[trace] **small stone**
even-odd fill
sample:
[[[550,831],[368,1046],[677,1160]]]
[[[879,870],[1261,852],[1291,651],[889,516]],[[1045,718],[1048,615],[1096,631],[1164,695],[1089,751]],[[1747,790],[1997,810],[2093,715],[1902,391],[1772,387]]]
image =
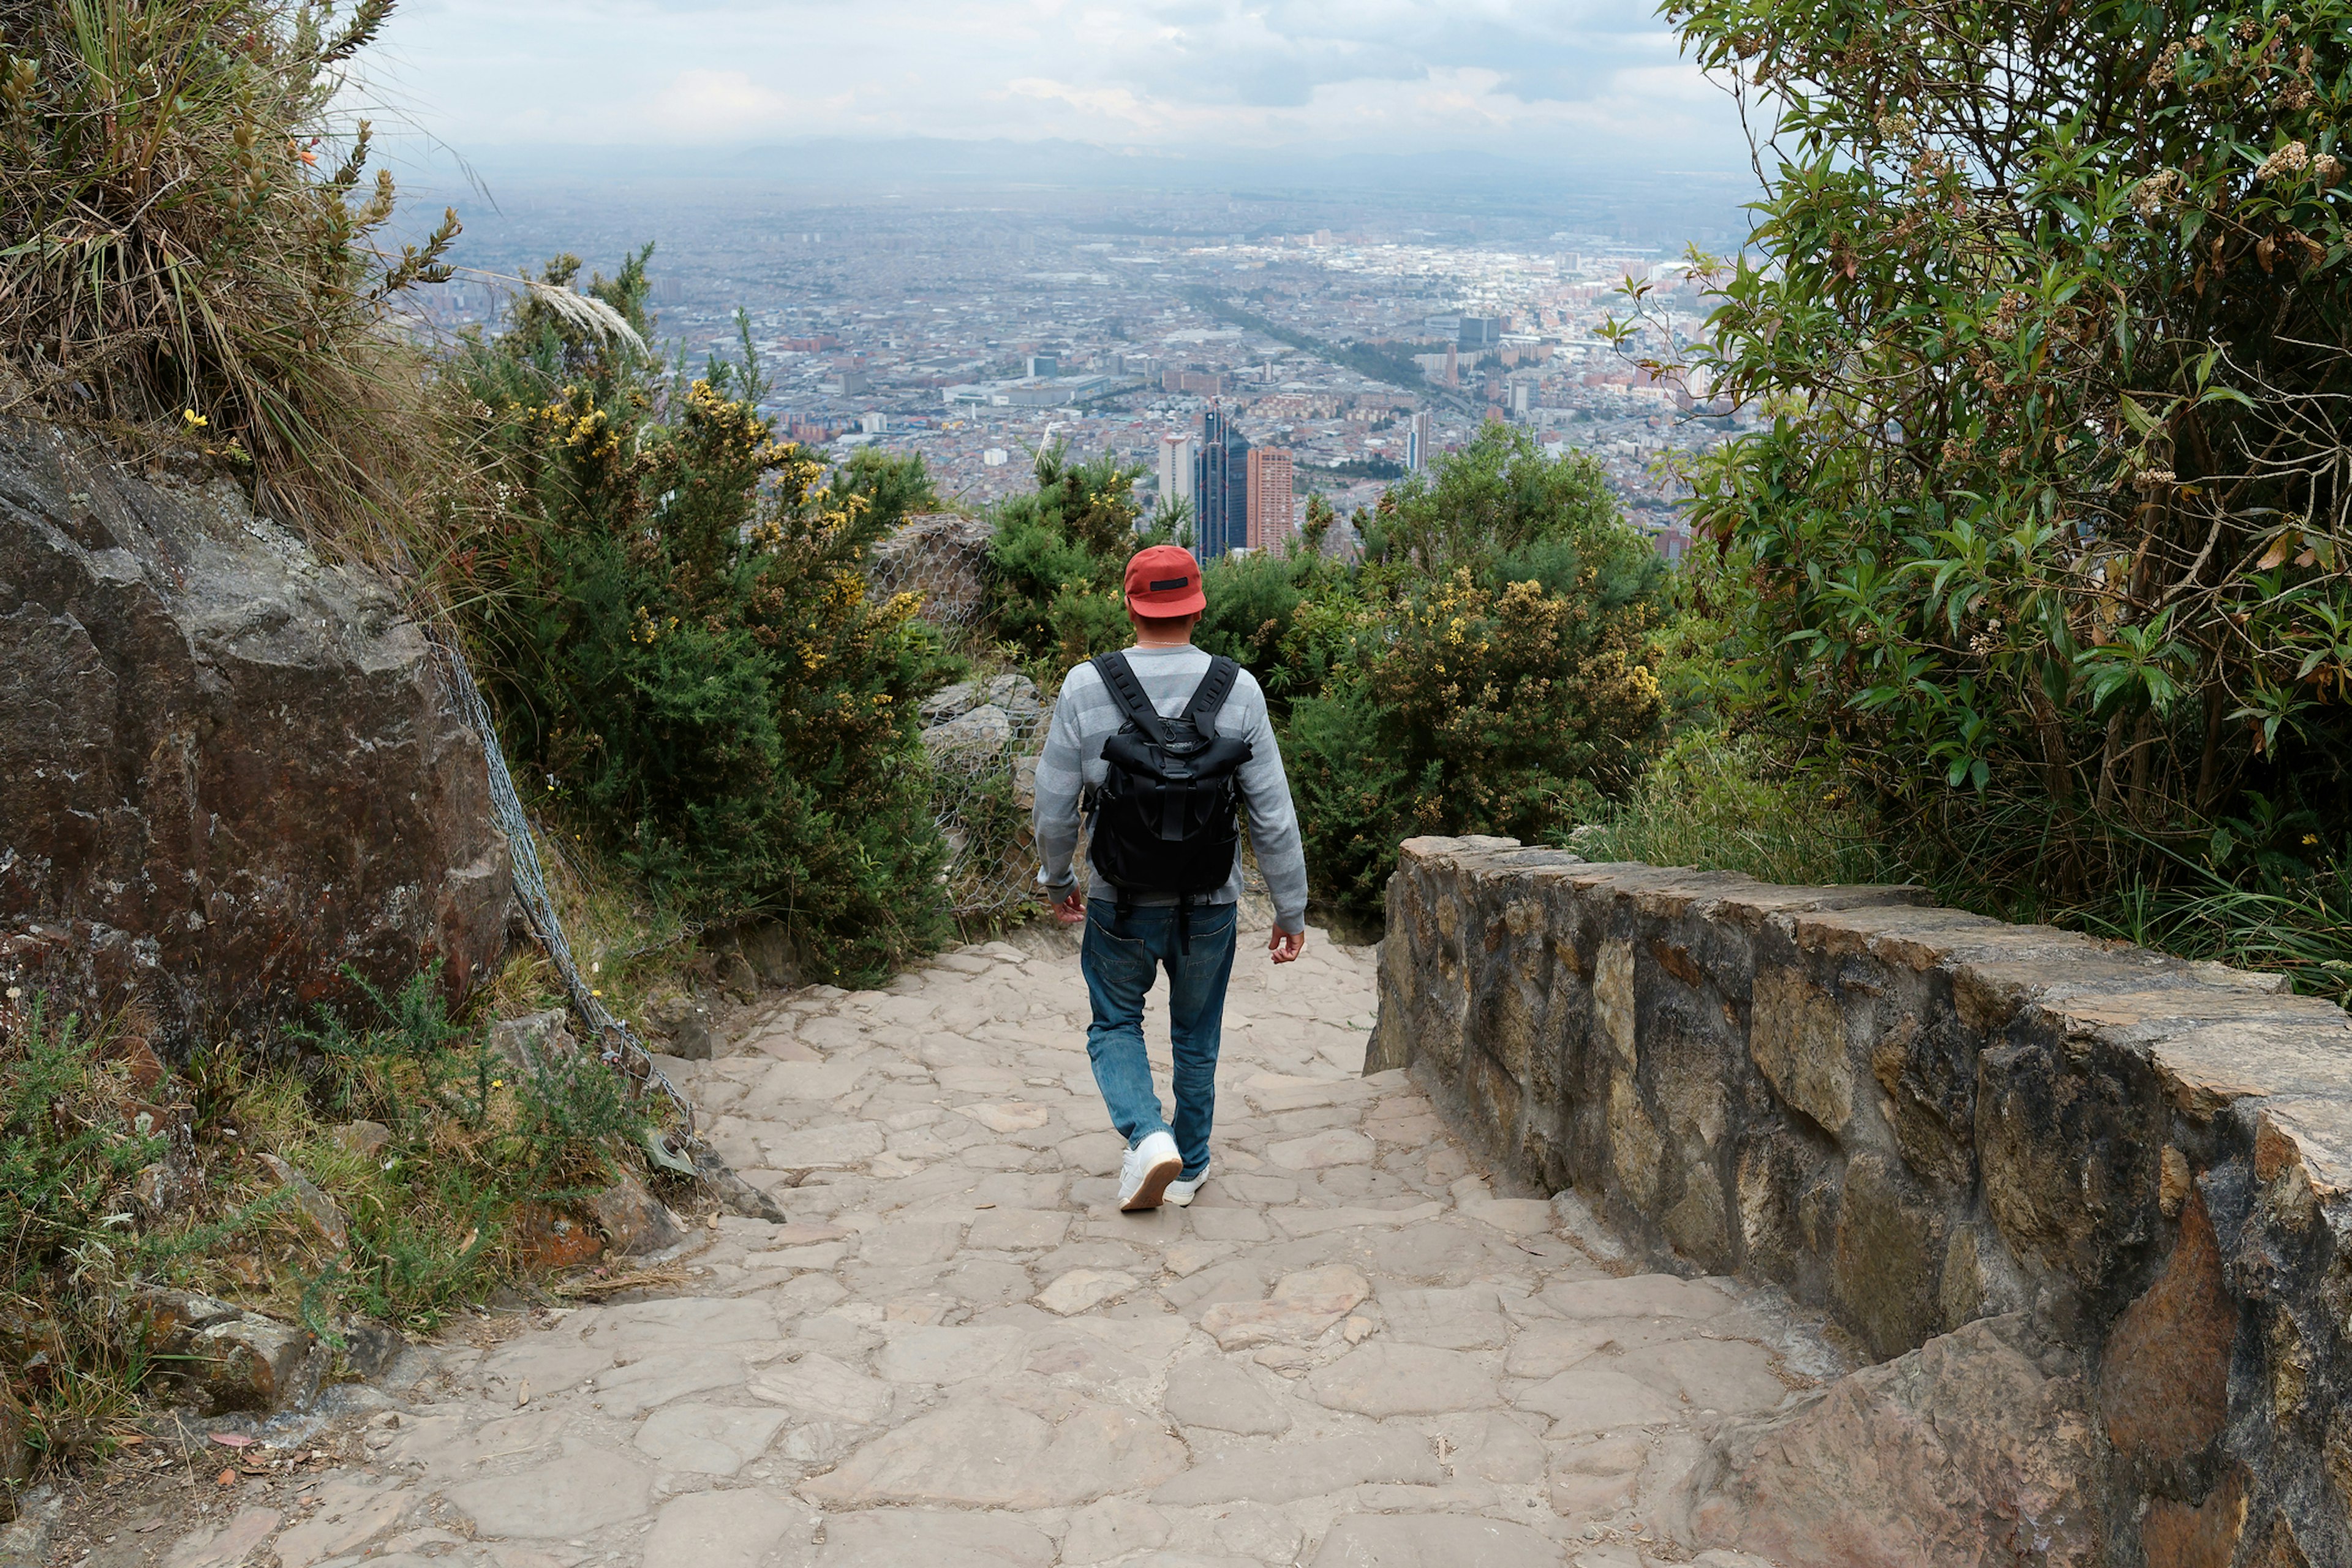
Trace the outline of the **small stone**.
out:
[[[568,1030],[569,1014],[565,1009],[552,1008],[493,1023],[488,1032],[488,1046],[517,1069],[530,1072],[541,1062],[576,1049],[576,1042]]]
[[[1276,1165],[1293,1170],[1321,1169],[1338,1165],[1366,1163],[1373,1159],[1378,1152],[1372,1140],[1350,1129],[1329,1129],[1301,1138],[1278,1142],[1268,1147],[1265,1156]]]
[[[956,1111],[992,1131],[1005,1134],[1041,1128],[1051,1120],[1051,1113],[1043,1106],[1018,1100],[1000,1103],[986,1103],[954,1107]]]
[[[703,1061],[714,1059],[716,1047],[709,1008],[683,994],[673,993],[648,1003],[644,1016],[648,1027],[663,1037],[668,1054],[684,1060]]]
[[[142,1097],[156,1087],[164,1077],[164,1067],[147,1038],[138,1035],[122,1035],[107,1041],[97,1052],[97,1058],[104,1062],[123,1064],[131,1088]]]
[[[2166,1217],[2178,1217],[2191,1188],[2192,1177],[2186,1153],[2177,1146],[2168,1144],[2162,1151],[2159,1164],[2159,1208]]]
[[[339,1145],[362,1157],[372,1157],[379,1153],[391,1142],[393,1133],[384,1124],[372,1121],[359,1120],[339,1125],[331,1130],[331,1136]]]
[[[526,1203],[517,1209],[510,1241],[519,1260],[528,1268],[541,1272],[552,1272],[581,1267],[602,1256],[605,1242],[588,1224],[541,1203]]]
[[[1526,1525],[1472,1515],[1435,1514],[1404,1515],[1354,1514],[1336,1521],[1313,1561],[1313,1568],[1559,1568],[1559,1552],[1549,1540]]]
[[[450,1489],[448,1498],[487,1535],[565,1540],[645,1515],[651,1499],[652,1476],[648,1466],[606,1450],[591,1448],[548,1465],[501,1477],[488,1477]]]
[[[1247,1435],[1273,1436],[1288,1430],[1293,1422],[1287,1401],[1265,1385],[1244,1366],[1218,1356],[1203,1356],[1181,1363],[1170,1373],[1162,1406],[1178,1424]]]
[[[766,1370],[750,1387],[756,1397],[780,1405],[800,1415],[856,1425],[866,1425],[881,1419],[891,1408],[893,1396],[889,1385],[821,1352],[811,1351],[786,1367]]]
[[[1349,1345],[1360,1344],[1372,1334],[1375,1327],[1371,1321],[1360,1315],[1349,1315],[1341,1324],[1342,1336]]]
[[[1313,1342],[1348,1315],[1362,1297],[1343,1292],[1319,1296],[1301,1296],[1261,1301],[1224,1301],[1210,1306],[1202,1314],[1200,1326],[1216,1340],[1222,1349],[1231,1351],[1279,1342],[1298,1344]]]
[[[1128,1293],[1140,1283],[1134,1276],[1122,1271],[1079,1268],[1065,1273],[1034,1298],[1038,1305],[1058,1315],[1067,1316],[1087,1310]]]
[[[2146,1461],[2179,1461],[2203,1449],[2226,1424],[2229,1401],[2229,1368],[2240,1315],[2223,1277],[2218,1240],[2201,1198],[2192,1192],[2182,1211],[2177,1239],[2163,1276],[2117,1318],[2104,1352],[2098,1395],[2099,1413],[2111,1442],[2127,1458]]]
[[[783,1547],[806,1542],[814,1532],[808,1510],[759,1490],[745,1489],[694,1493],[674,1499],[662,1508],[645,1543],[642,1568],[760,1568],[777,1561]]]
[[[745,1465],[759,1458],[788,1418],[784,1410],[678,1403],[653,1412],[637,1432],[635,1445],[667,1468],[719,1476],[733,1476]]]
[[[321,1368],[311,1363],[312,1336],[305,1330],[256,1316],[243,1315],[197,1331],[189,1342],[189,1350],[197,1382],[216,1410],[273,1412],[305,1404],[315,1389]]]
[[[299,1170],[276,1154],[264,1152],[257,1156],[259,1163],[268,1171],[279,1185],[290,1191],[310,1228],[336,1253],[343,1252],[349,1246],[348,1224],[336,1203]]]
[[[1171,1532],[1171,1522],[1160,1510],[1123,1499],[1106,1499],[1072,1513],[1061,1548],[1061,1563],[1079,1565],[1108,1562],[1140,1550],[1153,1550],[1166,1543]]]
[[[1410,1415],[1430,1415],[1491,1405],[1497,1398],[1495,1378],[1470,1354],[1421,1345],[1384,1342],[1363,1345],[1307,1376],[1307,1384],[1323,1405],[1381,1418]]]
[[[635,1257],[659,1252],[683,1243],[686,1235],[677,1216],[651,1194],[641,1180],[631,1173],[587,1199],[587,1205],[606,1235],[611,1251],[619,1256]]]

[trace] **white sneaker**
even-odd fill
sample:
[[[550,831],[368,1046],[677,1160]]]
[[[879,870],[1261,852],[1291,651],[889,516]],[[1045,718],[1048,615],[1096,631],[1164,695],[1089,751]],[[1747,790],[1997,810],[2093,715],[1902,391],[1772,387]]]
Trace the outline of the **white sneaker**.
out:
[[[1181,1207],[1189,1205],[1206,1181],[1209,1172],[1205,1164],[1200,1174],[1188,1180],[1181,1178],[1169,1184],[1162,1195],[1162,1202],[1167,1205]]]
[[[1119,1190],[1119,1208],[1126,1213],[1160,1207],[1167,1190],[1181,1173],[1181,1161],[1171,1135],[1163,1130],[1149,1133],[1139,1143],[1127,1152],[1123,1163]]]

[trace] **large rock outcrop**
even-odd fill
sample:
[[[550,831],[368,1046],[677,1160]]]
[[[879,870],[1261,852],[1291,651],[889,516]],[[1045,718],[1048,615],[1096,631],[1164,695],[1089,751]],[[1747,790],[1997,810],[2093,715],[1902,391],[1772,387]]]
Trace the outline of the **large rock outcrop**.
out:
[[[1585,860],[1499,838],[1412,840],[1390,886],[1380,1007],[1366,1068],[1407,1067],[1466,1131],[1528,1181],[1575,1188],[1651,1249],[1701,1270],[1761,1277],[1831,1314],[1883,1363],[1806,1411],[1724,1439],[1712,1497],[1691,1500],[1696,1535],[1800,1562],[2039,1567],[2099,1556],[2121,1568],[2307,1568],[2352,1562],[2352,1018],[2326,1002],[2287,994],[2280,979],[1936,907],[1913,888],[1777,888],[1731,875]],[[1797,1533],[1755,1534],[1741,1521],[1769,1514]]]
[[[347,968],[388,989],[437,960],[451,999],[462,998],[500,952],[509,890],[506,841],[492,819],[481,746],[449,701],[434,653],[382,577],[360,564],[327,563],[288,530],[256,516],[236,486],[133,472],[90,444],[42,425],[0,420],[0,973],[12,984],[48,990],[58,1005],[105,1016],[136,999],[168,1047],[351,999]]]

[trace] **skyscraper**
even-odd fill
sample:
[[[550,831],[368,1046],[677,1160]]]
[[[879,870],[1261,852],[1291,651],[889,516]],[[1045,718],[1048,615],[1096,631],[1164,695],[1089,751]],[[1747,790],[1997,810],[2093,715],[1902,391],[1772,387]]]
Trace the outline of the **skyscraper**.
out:
[[[1433,455],[1433,416],[1426,410],[1412,414],[1406,426],[1406,454],[1404,466],[1409,472],[1425,472]]]
[[[1159,454],[1159,504],[1165,507],[1179,500],[1192,500],[1195,494],[1195,438],[1189,433],[1163,435]]]
[[[1202,416],[1202,447],[1194,465],[1195,552],[1204,563],[1248,542],[1247,458],[1251,447],[1219,405],[1213,404]]]
[[[1260,447],[1248,450],[1246,464],[1247,513],[1247,542],[1253,552],[1282,554],[1297,534],[1297,506],[1293,488],[1294,465],[1292,453],[1285,448]]]

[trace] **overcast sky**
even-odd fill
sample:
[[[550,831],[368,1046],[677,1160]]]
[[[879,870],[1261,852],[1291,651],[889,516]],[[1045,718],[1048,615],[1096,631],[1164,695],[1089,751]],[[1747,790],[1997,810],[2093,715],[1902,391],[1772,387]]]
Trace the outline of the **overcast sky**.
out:
[[[1470,149],[1549,163],[1730,168],[1745,154],[1727,98],[1680,58],[1673,34],[1643,0],[402,0],[369,68],[374,90],[466,157],[486,159],[621,142],[719,149],[808,137],[1058,138],[1113,146],[1333,153]]]

